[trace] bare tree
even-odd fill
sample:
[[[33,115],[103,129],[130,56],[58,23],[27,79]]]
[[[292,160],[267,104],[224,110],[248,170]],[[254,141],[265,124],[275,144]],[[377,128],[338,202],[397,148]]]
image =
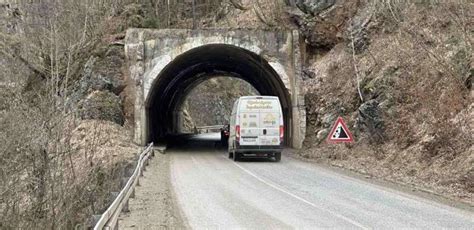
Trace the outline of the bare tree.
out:
[[[68,96],[74,83],[79,77],[85,59],[100,41],[108,18],[121,8],[117,1],[100,1],[46,0],[38,2],[24,1],[20,0],[4,5],[6,25],[0,29],[0,62],[7,67],[4,72],[12,82],[5,90],[6,110],[2,111],[0,123],[1,130],[0,151],[0,228],[17,229],[73,228],[78,222],[84,221],[85,214],[96,211],[103,206],[100,196],[90,196],[100,188],[104,182],[97,179],[97,172],[91,171],[87,173],[81,172],[84,176],[79,180],[75,157],[77,150],[71,147],[71,131],[75,126],[75,112],[67,107]],[[90,167],[91,170],[101,170],[97,167]]]

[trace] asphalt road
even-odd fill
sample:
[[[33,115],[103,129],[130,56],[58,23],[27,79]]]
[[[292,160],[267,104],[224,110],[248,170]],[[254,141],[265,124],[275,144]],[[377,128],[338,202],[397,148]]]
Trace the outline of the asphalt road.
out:
[[[211,134],[191,138],[188,145],[169,148],[170,162],[171,184],[184,219],[189,227],[197,229],[222,229],[235,228],[258,229],[316,228],[361,229],[398,229],[402,228],[445,229],[474,229],[474,214],[468,211],[460,210],[390,188],[377,185],[312,164],[283,156],[282,161],[277,163],[263,160],[251,160],[236,163],[227,158],[225,151],[214,148],[213,143],[218,136]]]

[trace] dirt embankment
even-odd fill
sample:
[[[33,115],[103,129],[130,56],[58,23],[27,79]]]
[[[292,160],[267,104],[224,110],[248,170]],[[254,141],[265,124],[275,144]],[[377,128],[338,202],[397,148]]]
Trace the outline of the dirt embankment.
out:
[[[75,198],[76,210],[75,221],[79,222],[79,226],[84,223],[93,215],[102,213],[112,201],[110,193],[121,190],[120,181],[126,174],[126,169],[132,166],[136,160],[136,156],[140,153],[141,148],[130,141],[130,131],[123,127],[111,121],[95,120],[84,120],[78,122],[77,127],[71,131],[70,145],[73,152],[66,168],[71,170],[66,171],[74,178],[71,187],[76,188],[68,193]]]

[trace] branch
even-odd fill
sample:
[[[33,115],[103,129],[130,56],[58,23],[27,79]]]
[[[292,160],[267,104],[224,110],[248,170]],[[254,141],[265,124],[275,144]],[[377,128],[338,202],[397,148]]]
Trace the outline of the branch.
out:
[[[360,81],[359,70],[356,62],[357,62],[356,58],[354,41],[353,32],[352,28],[350,32],[351,40],[352,56],[353,62],[353,66],[355,71],[357,84],[357,88],[358,92],[361,102],[364,102],[364,100],[360,87]]]

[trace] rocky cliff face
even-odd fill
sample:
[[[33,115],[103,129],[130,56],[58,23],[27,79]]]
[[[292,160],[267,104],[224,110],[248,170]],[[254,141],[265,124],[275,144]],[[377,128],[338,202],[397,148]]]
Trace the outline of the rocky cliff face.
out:
[[[123,46],[107,46],[99,49],[97,55],[90,56],[84,67],[81,77],[74,87],[75,89],[69,98],[68,102],[72,110],[77,111],[80,118],[85,120],[89,119],[102,120],[106,120],[114,122],[120,125],[124,125],[125,119],[125,115],[123,103],[125,96],[124,90],[126,86],[124,74],[123,75],[125,60]]]
[[[194,127],[196,127],[196,124],[193,118],[190,114],[189,102],[187,101],[185,101],[183,106],[182,108],[184,119],[182,126],[181,128],[180,126],[180,131],[184,133],[193,133],[194,131]]]

